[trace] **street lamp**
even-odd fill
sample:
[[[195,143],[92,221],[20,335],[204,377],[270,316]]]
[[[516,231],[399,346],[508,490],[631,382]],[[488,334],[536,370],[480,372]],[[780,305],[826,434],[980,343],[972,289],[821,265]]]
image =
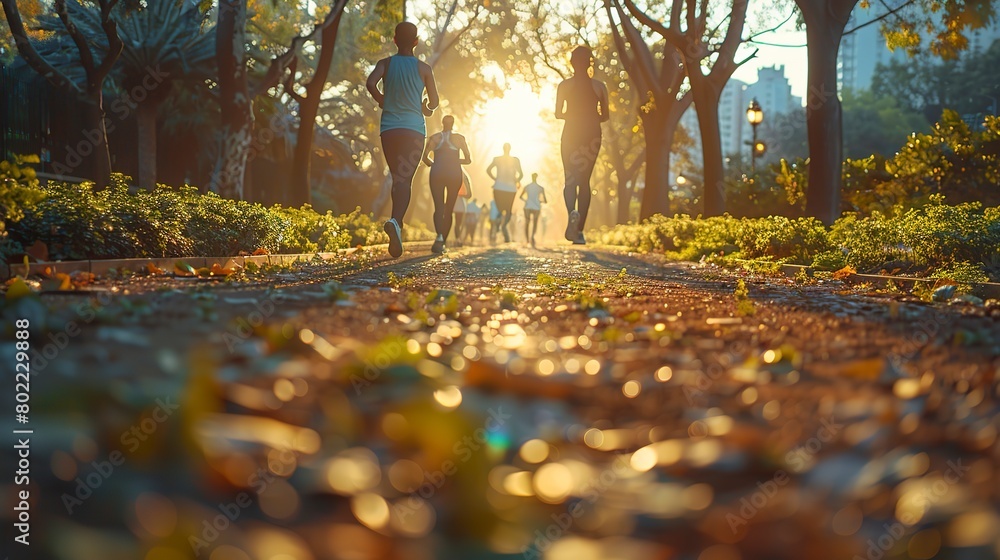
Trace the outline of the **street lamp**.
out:
[[[753,133],[751,148],[751,153],[752,177],[755,178],[756,174],[756,167],[755,165],[757,156],[763,154],[763,143],[758,143],[757,138],[757,127],[763,120],[764,115],[761,107],[756,98],[753,98],[748,107],[746,113],[748,122],[751,124]]]

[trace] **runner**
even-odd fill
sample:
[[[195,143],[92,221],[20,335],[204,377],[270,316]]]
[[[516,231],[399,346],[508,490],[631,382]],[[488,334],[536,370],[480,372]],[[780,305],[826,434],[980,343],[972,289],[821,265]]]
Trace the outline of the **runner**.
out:
[[[490,201],[488,216],[490,226],[489,241],[491,245],[496,245],[496,237],[501,225],[502,217],[503,217],[496,199]]]
[[[380,131],[383,150],[392,179],[392,217],[383,226],[389,237],[389,254],[397,258],[403,254],[402,235],[403,219],[410,201],[412,179],[420,161],[426,132],[424,117],[431,116],[440,103],[432,68],[415,57],[414,50],[418,42],[416,25],[405,21],[395,27],[394,41],[399,53],[379,61],[368,78],[366,85],[369,92],[382,109]],[[377,86],[382,82],[382,90]]]
[[[519,159],[510,155],[511,147],[510,143],[505,143],[503,147],[504,154],[495,158],[487,169],[487,174],[495,181],[494,188],[494,197],[501,215],[500,226],[506,243],[511,241],[508,227],[512,214],[512,207],[523,175]]]
[[[478,234],[480,219],[480,208],[475,199],[470,199],[466,205],[465,224],[465,242],[473,245]]]
[[[576,244],[586,244],[583,232],[591,200],[591,188],[590,181],[602,141],[601,124],[609,119],[608,94],[605,84],[591,77],[593,54],[588,47],[580,46],[573,51],[571,61],[575,75],[558,85],[555,115],[557,119],[565,120],[561,143],[565,180],[564,196],[569,216],[569,221],[565,234],[566,239]]]
[[[467,173],[463,170],[462,174],[463,178],[462,186],[459,190],[458,197],[454,210],[454,229],[456,242],[459,246],[463,245],[465,237],[465,226],[467,219],[466,215],[471,203],[471,181]]]
[[[433,253],[442,253],[446,251],[445,244],[453,224],[453,213],[463,182],[462,165],[471,164],[471,154],[465,137],[454,132],[454,116],[448,115],[442,119],[443,130],[431,136],[428,140],[423,155],[423,162],[431,168],[429,180],[431,192],[435,207],[434,216],[434,223],[437,234],[437,238],[431,249]],[[433,152],[434,160],[429,158]]]
[[[525,187],[519,198],[525,201],[525,226],[524,228],[526,241],[530,241],[531,246],[535,248],[535,237],[538,227],[538,222],[541,209],[543,203],[548,203],[547,197],[544,188],[537,183],[538,173],[532,173],[532,182]]]

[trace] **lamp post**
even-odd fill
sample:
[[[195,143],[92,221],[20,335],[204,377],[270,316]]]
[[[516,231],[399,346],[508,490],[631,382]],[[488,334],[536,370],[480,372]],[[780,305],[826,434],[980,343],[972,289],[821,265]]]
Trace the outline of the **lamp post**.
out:
[[[753,98],[748,107],[746,113],[748,122],[752,125],[751,159],[752,173],[752,180],[756,175],[756,160],[757,156],[763,153],[757,139],[757,127],[763,120],[763,111],[757,99]]]

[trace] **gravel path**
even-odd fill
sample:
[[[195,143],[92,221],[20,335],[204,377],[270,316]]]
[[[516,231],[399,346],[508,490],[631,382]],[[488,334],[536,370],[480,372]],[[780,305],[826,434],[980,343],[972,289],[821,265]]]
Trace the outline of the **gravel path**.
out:
[[[37,477],[41,492],[36,558],[192,558],[265,560],[486,558],[609,559],[995,558],[1000,556],[1000,518],[997,511],[997,384],[1000,326],[996,307],[932,306],[905,295],[869,293],[833,282],[803,287],[788,279],[744,278],[732,273],[607,249],[462,248],[443,256],[407,253],[401,261],[371,262],[355,270],[308,268],[273,278],[270,287],[217,286],[165,293],[147,287],[127,305],[145,302],[153,312],[91,323],[36,377]],[[104,476],[101,466],[118,450],[123,461]]]

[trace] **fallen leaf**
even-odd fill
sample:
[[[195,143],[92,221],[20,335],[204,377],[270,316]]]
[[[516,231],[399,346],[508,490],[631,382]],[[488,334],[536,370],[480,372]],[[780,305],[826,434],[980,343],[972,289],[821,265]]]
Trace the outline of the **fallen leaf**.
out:
[[[853,267],[848,265],[838,270],[833,273],[832,278],[838,280],[842,280],[847,278],[857,273],[857,270]]]
[[[152,262],[148,262],[146,267],[149,274],[154,276],[158,275],[162,275],[166,274],[166,271],[156,265]]]
[[[177,276],[188,277],[192,277],[197,275],[196,270],[190,265],[183,261],[176,261],[174,269],[174,274]]]
[[[257,249],[252,253],[252,255],[257,256],[266,255],[270,254],[268,250],[262,247]]]
[[[6,300],[15,300],[27,296],[33,295],[34,291],[25,283],[23,279],[19,277],[14,277],[8,284],[8,288],[6,294]]]

